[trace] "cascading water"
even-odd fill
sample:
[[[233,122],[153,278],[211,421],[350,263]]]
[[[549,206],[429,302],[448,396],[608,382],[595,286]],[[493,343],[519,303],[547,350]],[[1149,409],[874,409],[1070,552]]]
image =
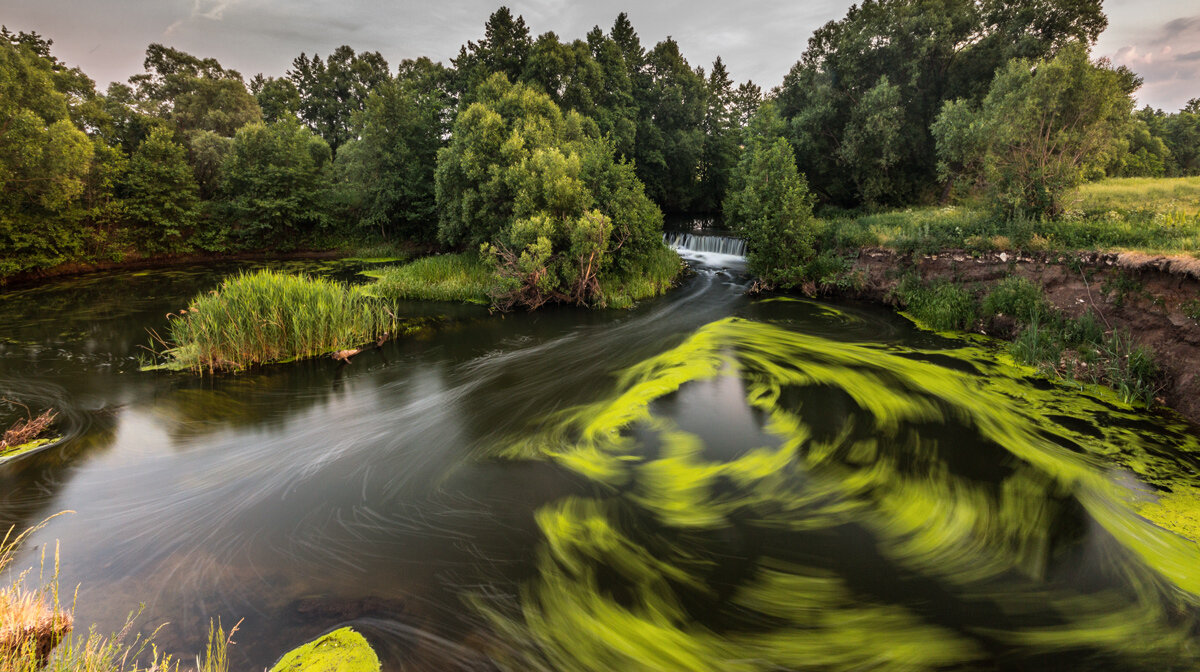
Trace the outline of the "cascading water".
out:
[[[704,235],[688,233],[670,232],[664,234],[663,240],[669,246],[677,250],[703,253],[718,254],[745,258],[746,244],[744,240],[738,238],[718,235]]]

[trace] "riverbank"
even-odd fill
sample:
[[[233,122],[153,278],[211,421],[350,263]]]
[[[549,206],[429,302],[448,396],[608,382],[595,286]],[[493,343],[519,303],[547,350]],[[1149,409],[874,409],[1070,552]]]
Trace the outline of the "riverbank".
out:
[[[1091,311],[1108,331],[1128,331],[1134,344],[1151,349],[1163,384],[1155,399],[1200,426],[1200,260],[1191,257],[1156,255],[1132,252],[1112,253],[1085,252],[1059,253],[972,252],[953,250],[922,254],[879,248],[864,248],[855,253],[844,276],[852,281],[826,284],[817,289],[824,296],[865,300],[896,306],[902,305],[899,289],[905,278],[918,278],[922,283],[943,282],[963,288],[978,301],[1008,277],[1022,278],[1041,288],[1048,305],[1069,318],[1080,318]],[[978,317],[970,322],[968,331],[1006,339],[1014,338],[1017,326],[1012,319]]]

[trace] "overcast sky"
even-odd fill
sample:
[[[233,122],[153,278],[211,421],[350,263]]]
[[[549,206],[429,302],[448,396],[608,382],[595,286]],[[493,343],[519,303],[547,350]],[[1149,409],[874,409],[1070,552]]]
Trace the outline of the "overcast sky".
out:
[[[64,62],[81,67],[103,87],[141,71],[145,46],[156,41],[199,56],[213,57],[249,78],[255,74],[282,75],[299,52],[326,54],[343,43],[359,51],[379,50],[393,65],[404,58],[425,55],[446,63],[466,40],[481,38],[485,20],[504,0],[337,0],[0,0],[0,21],[12,30],[36,31],[55,41],[54,51]],[[642,0],[638,2],[536,0],[507,2],[508,6],[525,17],[534,35],[553,29],[562,38],[582,37],[594,24],[608,29],[619,11],[627,11],[645,47],[673,35],[691,64],[707,67],[721,54],[735,80],[753,79],[765,89],[775,86],[800,55],[811,32],[825,22],[843,17],[851,2],[835,0],[721,0]],[[1142,74],[1146,83],[1138,95],[1141,102],[1172,111],[1200,93],[1200,4],[1193,0],[1116,0],[1105,3],[1110,25],[1095,51]]]

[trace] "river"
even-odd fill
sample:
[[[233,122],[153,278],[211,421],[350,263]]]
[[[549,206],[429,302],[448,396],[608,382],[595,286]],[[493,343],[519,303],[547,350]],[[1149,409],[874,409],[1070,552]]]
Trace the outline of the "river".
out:
[[[76,621],[111,633],[142,603],[137,621],[166,651],[187,655],[202,649],[210,618],[238,624],[233,670],[262,670],[287,650],[337,626],[352,625],[370,639],[389,670],[825,669],[1190,670],[1200,661],[1200,549],[1137,515],[1138,507],[1198,474],[1200,449],[1186,425],[1131,410],[1101,393],[1048,382],[1006,360],[996,347],[921,331],[893,312],[872,306],[747,297],[743,263],[734,256],[684,251],[695,271],[673,292],[626,312],[561,309],[493,316],[475,307],[410,305],[407,312],[448,316],[438,329],[364,353],[345,366],[325,358],[216,377],[139,370],[167,315],[248,263],[95,274],[0,294],[0,396],[59,410],[64,439],[47,450],[0,465],[0,525],[24,528],[67,509],[29,540],[16,565],[31,566],[61,543],[60,583],[69,594],[78,586]],[[273,266],[352,280],[360,268],[351,262],[287,262]]]

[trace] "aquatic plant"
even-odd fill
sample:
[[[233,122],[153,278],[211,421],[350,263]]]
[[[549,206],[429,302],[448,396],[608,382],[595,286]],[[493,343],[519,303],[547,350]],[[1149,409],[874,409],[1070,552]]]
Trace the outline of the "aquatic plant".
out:
[[[473,601],[503,636],[495,657],[503,669],[927,669],[983,666],[998,645],[1032,666],[1067,653],[1130,669],[1162,669],[1174,661],[1195,660],[1193,628],[1200,622],[1200,547],[1145,520],[1141,511],[1174,530],[1170,510],[1200,510],[1182,486],[1200,444],[1183,426],[1162,430],[1174,453],[1157,450],[1138,413],[1116,401],[1032,387],[1022,379],[1030,372],[969,345],[930,350],[836,341],[760,322],[728,319],[708,324],[680,345],[624,371],[612,396],[533,421],[537,431],[506,444],[500,453],[511,458],[551,460],[598,484],[596,496],[562,498],[538,511],[538,571],[522,586],[517,609],[479,594]],[[662,415],[660,404],[688,386],[736,379],[770,439],[724,458],[709,453],[701,437]],[[1104,575],[1103,590],[1053,577],[1068,554],[1060,544],[1086,534]],[[951,625],[908,591],[960,604]],[[1180,496],[1156,505],[1131,479]],[[976,461],[1006,465],[994,473],[980,472]],[[887,581],[864,580],[854,572],[878,571]],[[838,409],[832,427],[812,421]],[[730,557],[746,563],[731,575]]]
[[[163,352],[169,368],[203,371],[238,370],[255,364],[286,361],[325,354],[396,336],[411,325],[398,318],[387,303],[364,293],[361,288],[323,279],[265,270],[229,277],[214,291],[197,295],[187,308],[169,316],[167,347]]]
[[[379,672],[382,664],[365,638],[350,627],[344,627],[319,637],[289,652],[282,657],[270,672]]]
[[[491,302],[490,293],[498,281],[480,258],[478,253],[468,252],[425,257],[403,265],[391,266],[368,272],[367,276],[375,278],[376,282],[364,288],[364,292],[382,298],[398,300],[426,300],[486,304]]]

